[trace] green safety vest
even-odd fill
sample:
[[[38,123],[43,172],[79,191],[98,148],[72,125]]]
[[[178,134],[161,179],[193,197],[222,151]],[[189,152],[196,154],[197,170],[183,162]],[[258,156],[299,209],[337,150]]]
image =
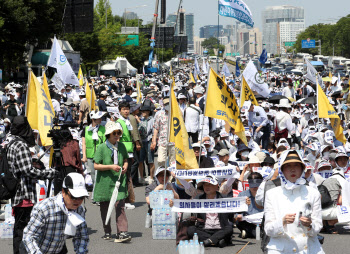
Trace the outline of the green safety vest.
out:
[[[99,126],[98,133],[99,139],[97,140],[93,140],[92,137],[93,131],[88,131],[89,126],[88,125],[85,129],[85,135],[86,153],[86,157],[90,159],[94,158],[95,153],[98,146],[106,141],[105,132],[105,127],[103,126]]]
[[[119,122],[121,125],[123,130],[123,134],[121,138],[120,137],[120,142],[122,142],[125,146],[127,150],[128,153],[132,153],[133,151],[133,144],[131,136],[126,124],[122,119],[118,119],[117,122]]]

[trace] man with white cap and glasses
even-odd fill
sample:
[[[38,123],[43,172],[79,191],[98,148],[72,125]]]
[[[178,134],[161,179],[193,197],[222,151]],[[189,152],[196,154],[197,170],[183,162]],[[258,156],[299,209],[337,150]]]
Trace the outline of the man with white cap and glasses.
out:
[[[85,92],[82,89],[79,94],[80,101],[79,112],[79,117],[78,124],[84,123],[82,124],[87,124],[87,117],[89,113],[90,109],[90,106],[88,101],[87,101]]]
[[[88,247],[89,239],[87,225],[85,221],[85,209],[82,205],[84,198],[89,196],[85,186],[84,177],[78,173],[70,173],[64,179],[62,187],[62,192],[53,197],[45,199],[39,203],[35,205],[32,211],[29,223],[24,230],[22,242],[20,246],[20,253],[54,253],[61,254],[68,253],[65,240],[69,236],[73,237],[74,252],[83,254],[88,252]]]
[[[102,116],[106,113],[101,111],[90,111],[90,118],[92,123],[83,130],[81,135],[82,141],[82,150],[83,154],[82,161],[85,165],[88,173],[90,172],[93,183],[95,183],[95,172],[93,159],[98,146],[106,141],[105,134],[105,126],[101,126]]]
[[[290,108],[290,105],[288,99],[281,99],[280,101],[278,114],[277,112],[274,123],[275,129],[275,140],[277,144],[280,138],[288,138],[288,135],[294,130],[291,116],[288,113],[288,108]]]

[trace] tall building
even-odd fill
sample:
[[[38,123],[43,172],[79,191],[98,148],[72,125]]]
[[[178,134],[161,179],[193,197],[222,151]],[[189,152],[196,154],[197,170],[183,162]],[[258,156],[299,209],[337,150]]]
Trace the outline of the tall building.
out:
[[[187,36],[188,40],[188,52],[190,53],[194,53],[194,14],[192,13],[185,13],[184,18],[184,36]],[[172,13],[174,14],[169,14],[166,20],[166,26],[169,26],[176,27],[175,36],[179,36],[179,30],[180,24],[179,17],[178,20],[177,26],[176,23],[177,17],[177,13]],[[185,9],[181,9],[182,12],[185,12]]]
[[[296,41],[297,35],[305,29],[304,7],[297,7],[284,5],[280,6],[267,7],[263,12],[263,44],[266,44],[266,48],[267,52],[277,54],[283,53],[284,49],[284,43]]]
[[[243,27],[242,27],[237,30],[237,47],[236,51],[241,54],[240,55],[244,56],[248,54],[251,55],[260,55],[262,51],[262,34],[258,28],[257,27],[250,29]]]
[[[134,12],[131,12],[127,11],[123,13],[123,18],[126,19],[138,19],[138,15]]]
[[[203,55],[204,51],[203,53],[204,49],[201,44],[202,44],[202,42],[206,39],[204,38],[200,38],[196,36],[194,36],[194,53],[199,55]]]
[[[219,25],[219,29],[217,25],[208,25],[206,26],[200,27],[200,38],[205,38],[207,39],[211,37],[217,37],[218,31],[219,30],[219,32],[220,36],[223,32],[223,26],[221,25]]]

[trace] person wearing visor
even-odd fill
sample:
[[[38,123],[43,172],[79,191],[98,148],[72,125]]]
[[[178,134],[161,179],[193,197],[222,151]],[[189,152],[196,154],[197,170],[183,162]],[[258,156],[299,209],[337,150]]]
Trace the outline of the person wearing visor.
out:
[[[264,228],[266,235],[270,237],[267,247],[268,253],[312,253],[323,254],[324,252],[318,240],[317,235],[322,228],[322,220],[321,199],[320,194],[317,189],[307,186],[304,173],[305,165],[301,155],[297,152],[293,150],[286,150],[281,155],[279,162],[279,175],[281,182],[281,186],[268,190],[265,197],[264,208],[265,224]]]
[[[255,198],[258,189],[263,180],[263,178],[261,174],[257,172],[252,172],[248,177],[249,189],[245,191],[240,192],[237,197],[246,197],[246,203],[248,206],[248,211],[242,214],[236,214],[236,220],[237,228],[241,231],[241,235],[242,239],[249,238],[255,238],[256,236],[256,224],[251,223],[242,220],[243,216],[255,214],[261,212],[263,212],[263,209],[258,209],[255,203]]]
[[[336,233],[334,226],[338,221],[337,218],[337,204],[341,205],[346,206],[350,205],[349,196],[350,191],[349,184],[345,178],[345,172],[347,171],[349,162],[348,156],[343,152],[338,152],[335,158],[335,162],[337,167],[333,169],[333,173],[331,177],[326,179],[323,184],[327,189],[330,195],[333,202],[333,205],[329,207],[322,210],[322,217],[326,222],[326,230],[330,233]]]
[[[147,203],[149,208],[148,211],[149,214],[152,215],[152,208],[150,208],[150,201],[149,196],[150,192],[164,189],[164,179],[166,185],[165,189],[173,192],[174,196],[175,199],[179,199],[179,195],[177,193],[174,189],[173,185],[169,180],[169,179],[171,175],[171,171],[167,170],[163,167],[158,167],[156,171],[155,177],[155,181],[154,181],[149,185],[148,185],[145,190],[146,203]]]
[[[196,218],[199,218],[202,223],[198,222],[196,226],[190,226],[187,231],[187,235],[191,240],[196,232],[197,233],[199,242],[203,242],[205,247],[217,246],[222,248],[231,242],[231,236],[233,232],[232,225],[229,224],[229,214],[225,213],[198,213]],[[197,189],[205,191],[204,193],[196,197],[196,199],[220,199],[224,197],[219,192],[219,184],[215,176],[207,175],[206,177],[198,181],[197,185]]]
[[[86,222],[85,221],[85,209],[82,205],[84,198],[89,196],[85,186],[84,177],[78,173],[69,173],[64,179],[61,192],[56,196],[45,199],[34,206],[30,218],[29,224],[25,227],[19,253],[23,254],[28,253],[56,253],[61,254],[68,253],[66,245],[66,236],[71,236],[73,240],[74,249],[76,253],[88,253],[89,236]]]
[[[131,236],[128,235],[128,222],[125,211],[125,200],[128,196],[127,179],[126,173],[128,168],[128,152],[123,142],[119,141],[123,134],[123,129],[120,124],[109,120],[105,127],[105,131],[106,141],[97,147],[94,157],[94,168],[97,170],[96,179],[93,196],[94,201],[100,202],[100,212],[105,235],[104,234],[103,239],[108,240],[112,239],[111,232],[111,219],[107,225],[105,225],[106,218],[109,205],[115,186],[116,181],[119,179],[120,184],[116,204],[115,202],[117,233],[115,242],[126,242],[131,241]]]

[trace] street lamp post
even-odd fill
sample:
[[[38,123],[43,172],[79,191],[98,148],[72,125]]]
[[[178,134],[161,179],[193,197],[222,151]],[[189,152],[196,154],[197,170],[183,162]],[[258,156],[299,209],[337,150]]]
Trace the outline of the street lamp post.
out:
[[[141,6],[129,7],[124,9],[124,27],[126,27],[126,10],[128,9],[132,9],[144,7],[148,6],[146,5],[139,5]]]

